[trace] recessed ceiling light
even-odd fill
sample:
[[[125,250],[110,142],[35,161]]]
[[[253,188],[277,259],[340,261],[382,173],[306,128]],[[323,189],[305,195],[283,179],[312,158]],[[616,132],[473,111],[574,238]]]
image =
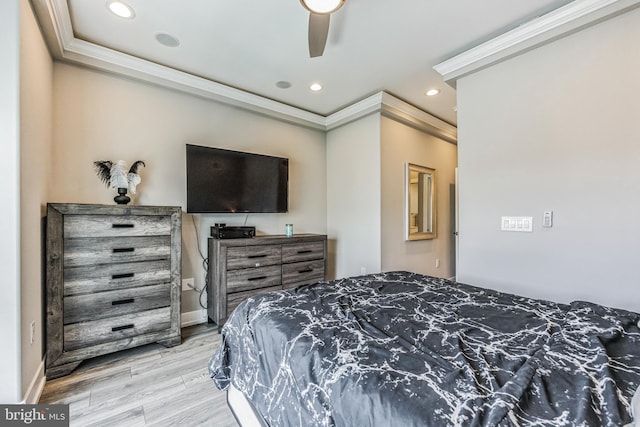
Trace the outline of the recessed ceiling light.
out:
[[[275,85],[279,88],[283,89],[287,89],[291,87],[292,86],[290,82],[286,81],[277,81]]]
[[[440,93],[440,90],[438,89],[431,89],[426,92],[426,96],[434,96]]]
[[[309,88],[310,90],[315,92],[320,91],[324,88],[323,87],[321,84],[317,83],[314,83],[309,86]]]
[[[128,19],[132,19],[135,17],[135,13],[131,7],[124,3],[120,1],[107,1],[107,8],[113,13],[118,16],[122,18]]]
[[[180,44],[179,40],[175,37],[169,34],[165,33],[158,33],[155,37],[158,42],[163,45],[169,47],[176,47]]]

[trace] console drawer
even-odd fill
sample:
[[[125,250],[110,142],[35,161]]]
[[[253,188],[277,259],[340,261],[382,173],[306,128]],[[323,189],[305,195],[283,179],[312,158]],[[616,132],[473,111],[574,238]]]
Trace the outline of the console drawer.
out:
[[[128,289],[87,294],[68,297],[64,299],[64,325],[73,323],[111,317],[169,306],[171,302],[170,284],[162,284]]]
[[[110,238],[106,237],[100,238],[72,238],[64,239],[64,267],[113,263],[121,263],[165,259],[169,259],[171,255],[171,240],[169,235],[165,236],[133,236]]]
[[[227,271],[227,294],[231,293],[274,286],[281,286],[282,282],[282,274],[280,265],[275,265],[271,266]]]
[[[70,267],[64,269],[64,295],[66,296],[135,287],[153,284],[169,283],[171,279],[171,260],[166,260],[113,264],[107,264],[91,266]]]
[[[324,242],[320,241],[316,242],[310,242],[290,244],[282,244],[282,263],[293,263],[312,260],[323,259],[325,258],[324,250],[325,246]]]
[[[306,284],[314,283],[325,279],[325,267],[324,260],[315,260],[317,261],[312,261],[289,264],[283,264],[282,268],[283,282],[283,287],[288,288]]]
[[[65,351],[69,351],[102,343],[110,342],[143,334],[157,331],[166,330],[171,326],[170,317],[170,307],[165,307],[157,309],[92,321],[76,323],[64,326],[64,347]]]
[[[171,218],[167,216],[143,215],[97,215],[67,215],[64,219],[64,238],[91,237],[145,236],[162,235],[171,235]]]
[[[232,270],[253,267],[259,267],[273,265],[279,265],[282,259],[281,252],[281,247],[278,245],[264,245],[262,246],[250,246],[230,247],[227,251],[226,266],[227,270]]]
[[[227,318],[239,304],[243,301],[251,296],[267,292],[274,291],[282,290],[282,288],[279,284],[278,286],[263,288],[255,290],[252,290],[230,294],[227,295],[227,305],[226,303]]]

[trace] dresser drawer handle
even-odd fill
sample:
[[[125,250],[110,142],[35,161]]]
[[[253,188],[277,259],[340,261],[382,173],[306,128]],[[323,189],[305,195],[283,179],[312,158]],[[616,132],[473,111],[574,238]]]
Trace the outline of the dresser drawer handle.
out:
[[[111,251],[114,253],[125,253],[134,252],[135,250],[135,248],[115,248]]]
[[[125,278],[129,278],[134,277],[135,273],[124,273],[120,274],[113,274],[112,276],[112,280]]]
[[[261,276],[257,277],[249,278],[246,280],[250,281],[253,281],[262,280],[267,278],[267,276]]]
[[[127,298],[129,299],[124,299],[120,300],[112,301],[111,305],[120,305],[133,303],[136,300],[133,298]]]
[[[125,325],[113,327],[111,328],[112,332],[114,332],[128,329],[132,329],[134,328],[134,324],[127,324]]]
[[[261,254],[263,255],[251,255],[247,256],[247,258],[252,259],[260,258],[264,258],[268,255],[264,254]]]
[[[128,223],[113,223],[112,226],[112,228],[134,228],[134,224]]]
[[[311,250],[300,250],[296,252],[299,254],[303,254],[310,253],[314,252]]]
[[[301,270],[298,270],[298,273],[302,274],[303,273],[309,273],[314,271],[313,268],[309,267],[307,267]]]

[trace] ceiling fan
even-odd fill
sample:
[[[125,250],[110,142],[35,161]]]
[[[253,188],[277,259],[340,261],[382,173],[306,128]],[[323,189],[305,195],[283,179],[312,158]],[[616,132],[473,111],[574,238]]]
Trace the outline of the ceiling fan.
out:
[[[322,56],[324,51],[328,35],[331,14],[343,6],[345,0],[300,0],[303,6],[310,12],[309,19],[308,33],[309,53],[311,58],[315,57]]]

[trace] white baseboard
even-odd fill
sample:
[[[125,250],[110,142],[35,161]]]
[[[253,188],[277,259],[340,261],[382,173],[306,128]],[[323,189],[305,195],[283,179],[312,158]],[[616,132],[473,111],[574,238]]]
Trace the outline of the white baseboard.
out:
[[[196,310],[197,311],[186,312],[181,314],[181,326],[184,327],[195,325],[207,322],[207,313],[206,309]]]
[[[43,390],[46,383],[45,374],[45,362],[43,358],[34,376],[31,381],[21,404],[37,404],[39,400]]]

